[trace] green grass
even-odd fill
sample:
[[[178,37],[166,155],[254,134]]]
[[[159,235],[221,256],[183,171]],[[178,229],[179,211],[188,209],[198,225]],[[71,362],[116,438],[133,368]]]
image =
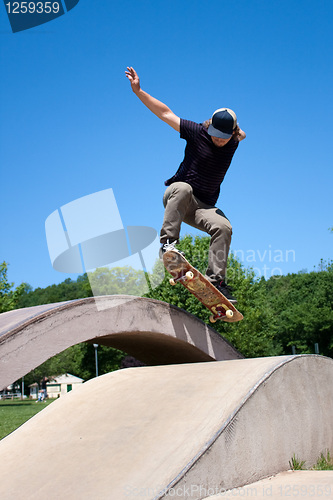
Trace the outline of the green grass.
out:
[[[308,469],[305,465],[305,461],[300,461],[294,454],[292,458],[289,462],[290,469],[293,470],[319,470],[323,471],[328,470],[333,470],[333,459],[330,455],[330,453],[328,449],[326,452],[326,457],[324,453],[321,453],[321,455],[318,459],[317,462],[312,468]]]
[[[50,404],[54,400],[50,400],[46,402],[37,402],[34,400],[0,400],[0,439],[1,439],[8,435],[40,411]]]
[[[293,470],[304,470],[305,461],[300,461],[294,454],[292,458],[289,462],[290,469]]]
[[[316,464],[313,468],[313,470],[333,470],[333,459],[330,455],[330,453],[328,449],[326,452],[326,457],[322,452],[320,458],[318,459]]]

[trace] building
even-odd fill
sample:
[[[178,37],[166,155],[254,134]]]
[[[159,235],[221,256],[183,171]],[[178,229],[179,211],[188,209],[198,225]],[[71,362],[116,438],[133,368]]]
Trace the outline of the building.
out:
[[[48,382],[46,383],[47,397],[50,398],[57,398],[75,389],[85,381],[81,378],[77,377],[68,373],[55,377],[50,377]],[[38,399],[38,394],[39,388],[37,383],[29,385],[30,391],[30,399]]]

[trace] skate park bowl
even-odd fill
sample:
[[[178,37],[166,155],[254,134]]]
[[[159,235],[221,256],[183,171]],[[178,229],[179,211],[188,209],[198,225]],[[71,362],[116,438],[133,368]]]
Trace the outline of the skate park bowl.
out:
[[[226,491],[252,484],[287,470],[294,455],[312,466],[323,451],[333,447],[333,360],[322,356],[306,355],[245,359],[235,351],[234,358],[216,360],[207,337],[199,350],[211,359],[200,360],[196,358],[172,361],[172,348],[167,349],[169,358],[160,363],[154,350],[154,365],[120,370],[92,379],[54,402],[0,442],[0,498],[51,499],[157,499],[181,498],[195,500],[206,498],[235,498],[224,495]],[[2,329],[3,346],[17,336],[17,343],[7,350],[7,358],[12,351],[11,363],[15,363],[14,352],[21,362],[20,349],[30,356],[29,344],[35,344],[44,349],[37,329],[43,325],[49,328],[48,342],[63,342],[56,314],[30,310],[29,320],[11,315],[11,326]],[[75,337],[73,329],[81,307],[76,306],[63,324],[64,336]],[[107,334],[100,327],[101,338],[120,328],[118,319],[132,318],[130,313],[124,316],[115,310],[116,316]],[[192,342],[189,315],[185,312],[182,342]],[[156,323],[152,322],[154,313],[150,311],[152,330],[163,316],[157,315],[157,301],[146,303],[150,310],[156,308]],[[169,315],[182,317],[183,311],[172,308]],[[324,475],[321,484],[332,481]],[[87,313],[82,323],[89,324]],[[288,484],[299,481],[296,475]],[[302,481],[316,481],[303,476]],[[136,336],[142,335],[136,325]],[[142,327],[143,336],[148,327]],[[174,352],[179,345],[177,337]],[[172,317],[172,327],[177,323]],[[58,310],[59,317],[65,313]]]

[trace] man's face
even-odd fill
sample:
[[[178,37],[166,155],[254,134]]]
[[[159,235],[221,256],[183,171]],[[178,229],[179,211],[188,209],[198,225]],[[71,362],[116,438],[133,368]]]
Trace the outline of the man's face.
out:
[[[215,146],[219,147],[223,147],[224,146],[230,141],[231,137],[227,139],[218,138],[218,137],[211,136],[212,142],[213,142]]]

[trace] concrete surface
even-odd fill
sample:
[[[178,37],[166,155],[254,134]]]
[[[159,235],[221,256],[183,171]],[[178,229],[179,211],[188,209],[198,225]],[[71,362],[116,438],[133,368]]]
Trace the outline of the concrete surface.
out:
[[[332,416],[333,412],[333,359],[314,355],[301,355],[216,362],[133,368],[117,371],[89,381],[75,391],[56,401],[13,433],[0,442],[0,500],[19,499],[116,499],[156,499],[177,498],[200,499],[215,488],[227,490],[249,484],[288,469],[290,460],[294,454],[309,465],[314,464],[322,451],[333,448]]]
[[[217,500],[241,498],[254,499],[252,498],[278,500],[294,498],[331,500],[333,497],[333,471],[286,471],[275,476],[238,488],[232,490],[224,491],[223,490],[216,494],[209,496],[204,500]]]
[[[211,361],[216,360],[239,359],[244,358],[232,345],[206,324],[183,310],[163,302],[150,299],[118,295],[82,299],[15,310],[0,314],[0,390],[17,380],[48,359],[69,347],[81,342],[89,341],[119,349],[149,365]]]

